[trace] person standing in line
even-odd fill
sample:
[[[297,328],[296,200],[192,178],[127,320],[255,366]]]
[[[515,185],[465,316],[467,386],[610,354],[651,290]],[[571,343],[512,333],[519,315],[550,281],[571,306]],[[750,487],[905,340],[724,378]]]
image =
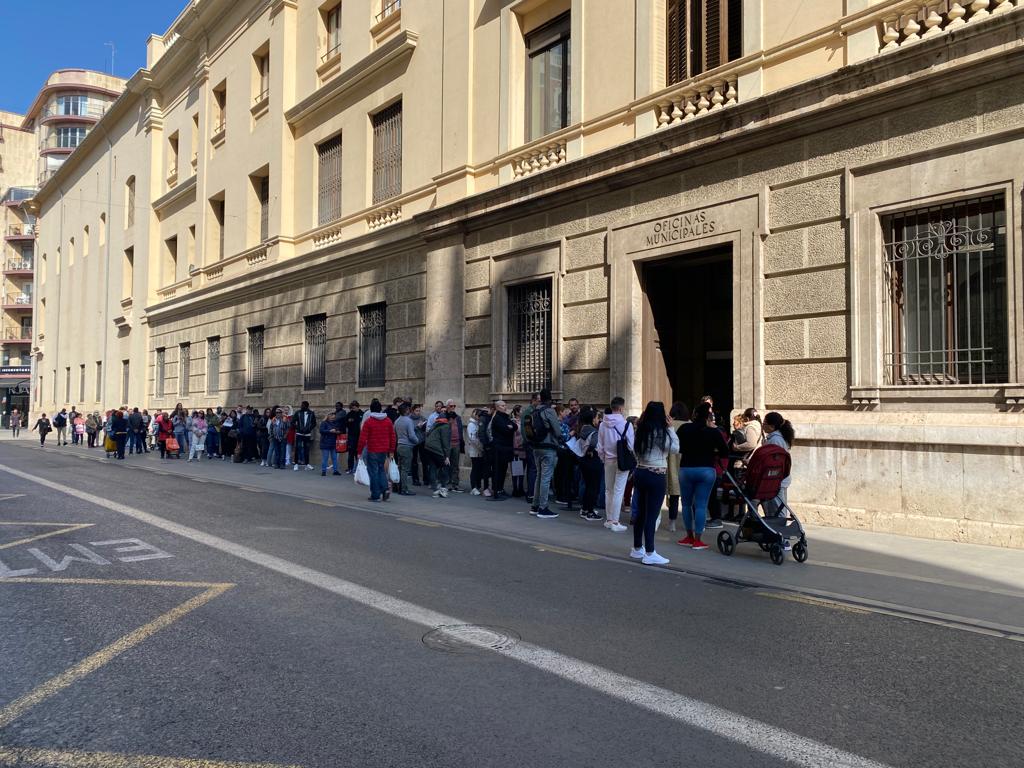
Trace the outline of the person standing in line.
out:
[[[629,557],[641,560],[644,565],[665,565],[670,561],[656,552],[655,545],[656,528],[665,495],[669,456],[679,452],[678,436],[670,429],[670,421],[661,402],[653,401],[648,404],[637,425],[635,442],[637,465],[634,475],[634,495],[636,499],[637,515],[633,531],[633,546]]]
[[[520,433],[523,437],[525,445],[526,477],[526,502],[533,508],[534,500],[533,496],[536,482],[536,461],[532,443],[527,437],[527,424],[531,421],[533,411],[540,405],[540,396],[538,392],[531,396],[530,403],[522,409],[520,423]]]
[[[553,408],[550,390],[544,388],[540,393],[540,404],[531,414],[530,419],[526,424],[525,435],[532,445],[537,468],[537,478],[533,496],[534,502],[529,512],[539,519],[552,519],[558,517],[558,513],[549,509],[548,504],[551,486],[557,463],[558,451],[562,436],[561,425]]]
[[[437,400],[434,404],[434,409],[431,414],[427,417],[426,428],[428,432],[432,428],[433,424],[441,415],[445,414],[445,405],[443,401]]]
[[[242,447],[241,458],[244,463],[250,463],[256,460],[258,455],[257,444],[257,437],[256,414],[251,406],[246,406],[240,415],[238,421],[238,429]]]
[[[40,440],[40,446],[44,446],[45,444],[46,437],[52,429],[52,425],[45,413],[42,413],[40,417],[30,431],[38,431]]]
[[[220,433],[221,459],[225,460],[233,455],[238,437],[237,424],[237,414],[235,410],[229,410],[221,422]]]
[[[72,446],[77,446],[79,442],[78,434],[76,428],[76,421],[80,414],[77,411],[77,407],[73,405],[70,410],[67,416],[68,427],[71,433]]]
[[[526,495],[525,486],[526,444],[520,427],[522,415],[522,408],[519,404],[512,408],[511,417],[516,427],[515,435],[513,441],[512,488],[512,497],[522,498]]]
[[[86,429],[88,444],[88,448],[94,448],[96,444],[96,438],[100,428],[100,420],[98,412],[94,412],[89,414],[86,420]]]
[[[329,463],[333,468],[333,475],[340,475],[337,450],[337,437],[339,433],[339,428],[335,418],[335,413],[328,411],[324,421],[319,425],[321,458],[321,476],[326,476]]]
[[[481,409],[473,409],[467,424],[466,447],[466,453],[471,463],[470,478],[470,493],[474,496],[481,496],[481,487],[483,478],[484,448],[480,433],[480,421]]]
[[[275,406],[272,418],[268,426],[268,431],[270,443],[267,461],[267,466],[279,469],[283,469],[286,454],[288,423],[284,417],[281,408]]]
[[[142,453],[142,445],[143,441],[141,432],[143,428],[142,416],[137,407],[134,407],[128,417],[129,430],[128,451],[129,455],[136,453]]]
[[[676,532],[680,501],[679,466],[680,457],[678,452],[668,455],[668,470],[666,476],[666,493],[668,497],[668,504],[669,520],[668,531]],[[690,419],[690,411],[685,403],[676,401],[672,406],[669,415],[671,421],[670,428],[673,433],[677,433],[680,427]]]
[[[52,425],[56,430],[56,443],[58,446],[67,445],[66,439],[67,435],[67,414],[66,409],[63,409],[53,417]]]
[[[596,505],[601,486],[601,478],[605,469],[597,450],[598,429],[595,425],[596,415],[593,409],[587,407],[582,410],[577,421],[577,438],[584,446],[584,454],[578,461],[583,487],[579,516],[586,521],[599,521],[603,519],[602,515],[596,512]]]
[[[128,436],[128,432],[129,426],[128,421],[121,410],[115,410],[111,415],[110,431],[115,443],[116,448],[115,455],[118,460],[124,460],[125,456],[125,448]]]
[[[314,413],[310,410],[308,401],[302,401],[300,408],[293,418],[293,424],[295,428],[295,461],[294,472],[304,465],[309,472],[313,470],[309,457],[310,439],[317,426],[317,421]]]
[[[450,467],[449,490],[458,493],[464,493],[460,486],[460,471],[461,455],[464,449],[463,440],[463,422],[457,411],[457,405],[453,399],[448,399],[445,404],[445,411],[451,430],[451,444],[449,453]]]
[[[606,497],[604,526],[613,532],[623,532],[627,528],[620,523],[621,510],[629,471],[619,469],[618,444],[620,440],[624,440],[629,452],[633,453],[635,433],[633,427],[624,416],[625,400],[617,396],[611,400],[610,410],[601,423],[598,437],[597,452],[604,465],[604,477]]]
[[[492,493],[492,500],[501,501],[509,498],[504,489],[506,475],[514,454],[514,440],[517,427],[508,413],[508,406],[504,400],[497,400],[494,405],[494,413],[487,427],[493,451],[494,467],[491,489]]]
[[[359,454],[357,450],[358,446],[364,413],[361,409],[358,401],[353,400],[350,404],[346,418],[348,458],[347,461],[347,473],[354,474],[358,460]]]
[[[178,452],[178,456],[186,455],[188,447],[188,437],[189,432],[188,417],[181,403],[178,403],[172,415],[171,420],[174,436],[178,443],[179,448]]]
[[[779,413],[774,411],[766,414],[763,424],[765,438],[764,445],[775,445],[781,447],[789,453],[795,440],[795,431],[791,423]],[[788,489],[791,485],[792,475],[782,480],[778,499],[784,504],[788,505]]]
[[[411,415],[411,403],[403,402],[398,406],[399,416],[394,424],[397,443],[397,457],[400,473],[399,495],[408,496],[416,495],[410,487],[415,452],[420,440],[415,421]]]
[[[482,448],[481,477],[481,493],[486,498],[490,498],[494,495],[492,486],[494,470],[494,446],[490,427],[490,423],[493,418],[496,404],[492,403],[490,407],[485,409],[479,409],[478,414],[477,436]]]
[[[394,426],[383,411],[380,401],[375,399],[371,401],[369,417],[360,432],[357,455],[363,455],[364,448],[366,452],[366,464],[370,481],[370,502],[387,501],[390,497],[390,484],[385,464],[387,460],[392,459],[397,447],[396,435]]]
[[[188,461],[201,459],[205,449],[205,445],[208,427],[202,411],[197,410],[193,412],[191,420],[191,434],[190,451]]]
[[[413,404],[409,415],[414,423],[417,437],[419,441],[413,450],[412,471],[412,487],[418,487],[422,485],[429,485],[428,465],[427,460],[423,453],[423,443],[426,433],[426,420],[422,412],[422,404]]]
[[[390,421],[394,424],[400,416],[400,407],[403,402],[405,402],[404,398],[400,397],[395,397],[390,405],[385,410],[385,414]]]
[[[273,417],[273,410],[270,408],[265,408],[262,414],[258,414],[256,418],[256,430],[257,452],[259,456],[261,467],[269,466],[269,447],[270,443],[269,430],[269,424]]]
[[[142,426],[142,430],[140,435],[142,448],[144,453],[148,453],[151,448],[150,439],[151,417],[146,409],[141,410]]]
[[[429,475],[434,498],[447,498],[448,470],[450,462],[451,428],[444,413],[433,420],[433,425],[427,429],[423,445],[423,455],[429,464]]]
[[[568,407],[562,412],[561,421],[567,426],[569,433],[576,433],[577,426],[581,409],[580,404],[577,398],[573,397],[568,400]]]
[[[703,401],[694,411],[690,421],[678,429],[680,457],[680,484],[683,521],[687,535],[677,543],[700,552],[708,548],[701,538],[706,525],[708,504],[717,476],[716,467],[721,459],[728,457],[728,447],[720,430],[714,424],[711,404]]]

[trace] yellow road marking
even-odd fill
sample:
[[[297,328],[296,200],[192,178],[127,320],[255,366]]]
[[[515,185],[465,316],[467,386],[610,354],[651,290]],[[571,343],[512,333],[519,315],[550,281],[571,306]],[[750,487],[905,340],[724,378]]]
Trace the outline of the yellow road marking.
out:
[[[98,752],[91,752],[4,747],[0,746],[0,765],[9,766],[37,765],[55,768],[297,768],[297,766],[285,766],[267,763],[224,762],[211,760]]]
[[[336,508],[342,506],[336,503],[323,500],[308,498],[303,500],[308,503],[331,508]]]
[[[92,526],[95,524],[42,523],[33,522],[1,521],[0,526],[24,526],[45,527],[64,526],[56,530],[30,537],[21,539],[11,542],[0,544],[0,550],[22,545],[64,533],[68,533]]]
[[[599,559],[595,556],[584,553],[558,547],[547,545],[533,545],[534,549],[539,552],[548,552],[573,557],[580,559],[593,561]]]
[[[759,596],[799,603],[857,614],[864,615],[872,613],[872,611],[867,610],[824,599],[792,593],[776,592],[762,592],[754,592]]]
[[[33,707],[54,696],[155,634],[230,589],[233,584],[216,584],[145,625],[131,632],[42,684],[32,691],[9,704],[0,711],[0,730],[6,727]],[[13,580],[2,580],[0,583],[18,583]],[[66,580],[72,583],[81,583],[82,580]],[[102,765],[97,762],[83,765]]]
[[[398,517],[397,520],[403,522],[421,526],[434,528],[441,527],[441,524],[435,522],[413,518],[405,517]]]

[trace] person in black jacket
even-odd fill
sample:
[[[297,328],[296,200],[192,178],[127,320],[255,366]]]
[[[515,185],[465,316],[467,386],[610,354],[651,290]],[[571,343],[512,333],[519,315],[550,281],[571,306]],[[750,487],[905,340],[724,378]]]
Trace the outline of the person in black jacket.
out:
[[[111,429],[116,446],[116,458],[122,461],[125,457],[125,448],[128,434],[129,422],[124,416],[122,411],[118,410],[111,415]]]
[[[295,462],[292,470],[297,472],[303,465],[309,472],[313,470],[309,455],[311,438],[317,429],[317,420],[315,415],[310,409],[308,401],[302,401],[300,408],[292,418],[292,424],[295,430]]]
[[[51,423],[44,412],[40,417],[30,431],[38,431],[40,439],[40,445],[44,447],[46,438],[49,433],[52,429]]]
[[[362,420],[364,413],[360,407],[358,401],[353,400],[350,404],[345,420],[347,432],[347,448],[348,452],[347,469],[348,474],[354,474],[358,458],[357,448],[361,429]]]
[[[487,427],[490,435],[490,442],[493,452],[494,469],[492,484],[492,500],[503,500],[509,498],[504,489],[505,479],[508,467],[512,460],[516,425],[508,413],[508,407],[504,400],[500,400],[495,403],[495,411]]]

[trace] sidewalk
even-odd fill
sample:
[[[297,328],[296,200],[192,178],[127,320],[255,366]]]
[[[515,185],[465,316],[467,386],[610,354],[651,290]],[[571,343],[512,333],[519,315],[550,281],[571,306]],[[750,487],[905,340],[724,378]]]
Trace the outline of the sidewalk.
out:
[[[782,566],[774,566],[755,544],[741,545],[733,557],[724,557],[714,548],[715,529],[704,535],[711,549],[698,553],[674,543],[681,534],[658,532],[658,550],[672,561],[667,569],[712,579],[731,586],[779,591],[775,597],[811,600],[832,600],[870,610],[1024,640],[1024,551],[860,531],[807,526],[810,560],[802,566],[788,557]],[[467,494],[450,494],[448,499],[434,499],[422,488],[416,497],[395,497],[386,505],[367,502],[367,488],[355,485],[350,475],[321,477],[319,472],[278,470],[217,460],[187,463],[184,459],[161,461],[155,452],[108,463],[130,471],[142,469],[220,483],[232,487],[279,493],[337,507],[340,515],[350,508],[410,518],[516,540],[560,554],[616,560],[630,567],[643,567],[628,559],[632,531],[614,535],[599,523],[588,523],[556,506],[562,514],[557,520],[539,520],[527,514],[528,506],[519,498],[497,503]],[[70,447],[46,447],[45,452],[74,454],[105,462],[102,451]],[[27,448],[34,444],[20,439],[16,445]]]

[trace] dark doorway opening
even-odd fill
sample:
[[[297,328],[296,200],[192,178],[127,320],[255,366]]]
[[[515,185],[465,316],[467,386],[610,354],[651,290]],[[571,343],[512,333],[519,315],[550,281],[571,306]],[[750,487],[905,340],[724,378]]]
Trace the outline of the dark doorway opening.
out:
[[[643,369],[644,401],[661,400],[668,406],[675,401],[683,401],[692,409],[705,393],[712,396],[720,419],[727,419],[734,406],[733,333],[733,274],[731,245],[648,263],[642,265],[641,282],[645,293],[643,327]]]

